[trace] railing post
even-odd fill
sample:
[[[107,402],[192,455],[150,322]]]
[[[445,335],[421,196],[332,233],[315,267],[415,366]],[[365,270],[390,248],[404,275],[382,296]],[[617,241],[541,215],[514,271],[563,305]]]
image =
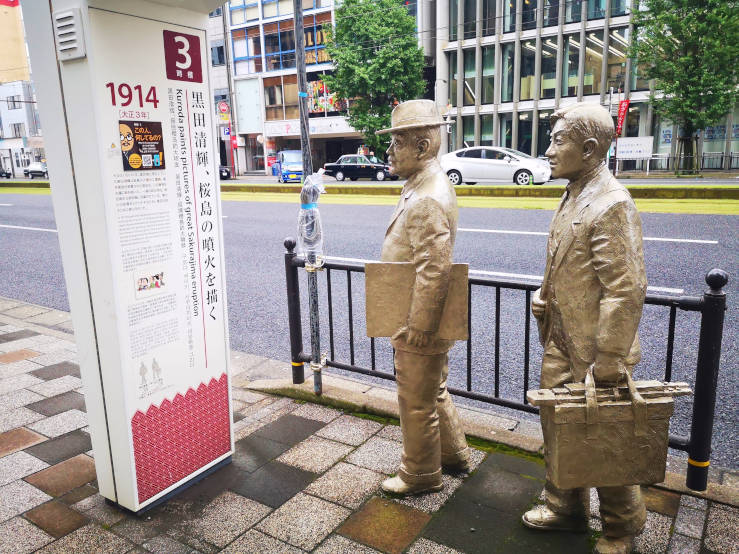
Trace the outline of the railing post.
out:
[[[705,280],[710,289],[704,293],[701,322],[693,410],[691,428],[686,486],[692,490],[705,491],[707,486],[716,397],[716,392],[721,350],[724,316],[726,305],[726,295],[722,288],[728,283],[728,273],[719,269],[713,269],[706,274]]]
[[[294,264],[296,240],[291,237],[284,239],[284,245],[287,251],[284,255],[286,282],[289,325],[292,371],[293,384],[302,384],[305,380],[302,356],[303,347],[298,269]]]

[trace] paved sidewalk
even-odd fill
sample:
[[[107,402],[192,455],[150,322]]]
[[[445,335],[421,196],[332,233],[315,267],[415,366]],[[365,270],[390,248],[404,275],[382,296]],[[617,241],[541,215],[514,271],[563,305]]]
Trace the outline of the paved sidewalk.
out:
[[[443,492],[404,499],[389,498],[379,491],[379,482],[396,471],[401,455],[400,434],[396,419],[352,413],[352,406],[366,407],[374,401],[392,413],[392,392],[351,380],[325,376],[327,390],[347,399],[342,410],[252,390],[268,383],[289,373],[289,364],[240,353],[232,354],[232,370],[236,448],[232,463],[162,505],[137,518],[107,504],[97,491],[74,338],[69,333],[69,314],[0,298],[0,553],[49,552],[128,552],[361,553],[392,553],[589,552],[598,535],[597,499],[591,503],[591,530],[588,534],[538,533],[521,526],[520,514],[539,499],[545,471],[540,458],[531,452],[539,442],[534,433],[519,436],[523,450],[477,440],[472,475],[445,475]],[[656,487],[644,488],[649,514],[646,528],[637,540],[638,553],[739,553],[736,472],[721,472],[709,500]],[[466,414],[468,429],[502,421],[496,436],[513,445],[513,427],[494,414]],[[358,405],[357,394],[373,398]]]

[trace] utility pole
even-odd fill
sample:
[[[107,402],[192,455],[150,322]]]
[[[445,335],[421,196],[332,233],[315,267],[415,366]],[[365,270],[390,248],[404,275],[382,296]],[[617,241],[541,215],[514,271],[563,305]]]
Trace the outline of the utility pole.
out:
[[[236,100],[233,83],[233,71],[230,35],[228,16],[228,4],[223,4],[221,16],[224,40],[224,50],[228,88],[228,100],[230,112],[229,133],[229,145],[231,149],[233,166],[234,167],[233,174],[234,179],[238,174],[238,147],[235,148],[233,143],[235,136],[238,143],[238,131],[236,123]]]
[[[303,181],[313,173],[308,121],[308,102],[306,64],[305,56],[302,0],[293,0],[294,10],[294,23],[299,108],[301,139],[301,146],[303,165]],[[322,394],[322,362],[320,348],[320,335],[317,274],[323,264],[322,257],[315,260],[315,265],[311,264],[310,256],[306,255],[306,267],[308,284],[311,345],[311,367],[314,379],[314,392],[317,396]],[[317,212],[316,203],[311,210]],[[320,219],[316,222],[320,228]]]
[[[313,173],[308,121],[308,102],[306,66],[304,41],[305,43],[302,0],[293,0],[294,10],[294,23],[296,58],[299,113],[300,117],[301,147],[303,162],[303,178]]]

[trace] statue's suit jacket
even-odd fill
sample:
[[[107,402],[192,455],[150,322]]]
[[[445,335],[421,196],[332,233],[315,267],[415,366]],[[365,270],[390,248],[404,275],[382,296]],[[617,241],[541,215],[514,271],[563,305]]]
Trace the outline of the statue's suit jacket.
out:
[[[584,371],[595,359],[598,351],[622,356],[626,366],[634,366],[641,357],[637,328],[640,321],[647,283],[643,255],[641,221],[631,195],[611,174],[607,167],[601,165],[588,180],[577,197],[568,199],[569,191],[565,193],[553,220],[549,236],[547,263],[540,296],[547,303],[540,329],[544,345],[552,338],[565,351],[574,356],[583,364],[573,364],[573,377],[577,380],[584,380]],[[558,216],[566,201],[576,202],[569,211],[570,217],[558,221]]]
[[[408,179],[404,187],[398,204],[387,229],[382,247],[381,260],[389,262],[412,262],[417,270],[407,322],[411,328],[429,332],[437,332],[448,291],[453,249],[457,229],[458,211],[455,191],[436,159],[432,160],[425,168]],[[425,347],[421,348],[409,345],[402,335],[391,340],[395,349],[429,355],[448,352],[454,341],[435,339]]]

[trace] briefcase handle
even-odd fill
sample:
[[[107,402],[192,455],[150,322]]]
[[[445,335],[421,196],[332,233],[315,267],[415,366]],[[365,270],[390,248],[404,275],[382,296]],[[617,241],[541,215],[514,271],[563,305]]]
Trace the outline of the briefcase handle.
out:
[[[586,422],[588,439],[594,439],[598,437],[599,431],[599,425],[598,408],[593,370],[594,364],[591,364],[588,369],[585,378]],[[647,407],[646,401],[638,391],[631,376],[627,371],[626,376],[627,384],[631,398],[634,418],[634,430],[635,436],[645,436],[648,434]]]

